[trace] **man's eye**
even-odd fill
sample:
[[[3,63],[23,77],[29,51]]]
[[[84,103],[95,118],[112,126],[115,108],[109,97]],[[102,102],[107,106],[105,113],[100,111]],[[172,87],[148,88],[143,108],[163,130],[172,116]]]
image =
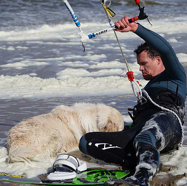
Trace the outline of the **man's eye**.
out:
[[[145,63],[141,63],[142,66],[145,66],[147,64]]]

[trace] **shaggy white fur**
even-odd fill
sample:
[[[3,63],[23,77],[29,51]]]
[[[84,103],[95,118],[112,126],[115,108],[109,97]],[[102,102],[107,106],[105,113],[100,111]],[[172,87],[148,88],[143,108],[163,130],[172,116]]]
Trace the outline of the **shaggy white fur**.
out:
[[[7,143],[8,157],[8,162],[10,163],[22,161],[23,162],[28,162],[37,156],[52,157],[56,157],[58,153],[63,153],[68,151],[73,148],[77,147],[80,139],[85,133],[92,132],[100,131],[105,132],[112,132],[119,131],[123,130],[124,125],[124,121],[121,114],[114,108],[101,104],[82,103],[78,103],[70,107],[62,105],[58,106],[49,113],[33,117],[22,121],[12,128],[9,132]]]

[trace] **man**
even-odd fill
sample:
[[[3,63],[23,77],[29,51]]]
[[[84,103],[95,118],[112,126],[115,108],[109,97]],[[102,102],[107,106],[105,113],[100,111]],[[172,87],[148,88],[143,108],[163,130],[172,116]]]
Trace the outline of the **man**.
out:
[[[186,95],[186,77],[185,70],[179,62],[174,51],[168,42],[164,38],[136,23],[129,23],[129,17],[125,17],[115,23],[117,27],[116,31],[123,32],[133,32],[146,41],[145,43],[141,45],[134,51],[137,56],[137,61],[140,66],[140,70],[145,80],[149,80],[148,84],[144,87],[142,100],[141,98],[133,110],[133,123],[131,129],[124,131],[112,133],[89,133],[81,138],[79,147],[82,152],[107,162],[119,164],[126,168],[132,168],[136,166],[134,174],[125,180],[118,180],[111,182],[106,182],[105,185],[134,185],[147,186],[149,185],[149,181],[156,173],[159,169],[160,165],[160,152],[167,152],[178,148],[182,141],[183,132],[182,127],[185,112],[184,108]]]

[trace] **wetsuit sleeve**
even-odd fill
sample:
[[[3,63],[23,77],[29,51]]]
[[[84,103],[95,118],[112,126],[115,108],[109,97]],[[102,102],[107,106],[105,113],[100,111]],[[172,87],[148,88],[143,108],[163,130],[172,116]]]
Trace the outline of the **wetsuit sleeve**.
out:
[[[173,49],[169,43],[162,37],[156,33],[143,27],[142,25],[138,24],[138,28],[135,33],[140,37],[143,39],[151,46],[160,53],[167,75],[172,79],[178,80],[183,82],[186,80],[186,76],[185,71],[183,67],[180,63]]]

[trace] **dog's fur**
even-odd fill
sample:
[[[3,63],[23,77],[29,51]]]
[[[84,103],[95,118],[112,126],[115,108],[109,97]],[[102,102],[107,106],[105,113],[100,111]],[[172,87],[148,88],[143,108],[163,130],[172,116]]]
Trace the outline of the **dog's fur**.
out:
[[[7,143],[8,157],[8,161],[9,163],[21,161],[29,161],[35,157],[39,155],[44,155],[44,157],[56,157],[56,154],[66,152],[71,149],[77,147],[80,139],[85,133],[98,131],[105,132],[113,132],[123,130],[124,124],[123,118],[119,112],[114,108],[101,104],[82,103],[78,103],[70,107],[62,105],[55,108],[50,113],[37,116],[24,120],[12,128],[9,132]]]

